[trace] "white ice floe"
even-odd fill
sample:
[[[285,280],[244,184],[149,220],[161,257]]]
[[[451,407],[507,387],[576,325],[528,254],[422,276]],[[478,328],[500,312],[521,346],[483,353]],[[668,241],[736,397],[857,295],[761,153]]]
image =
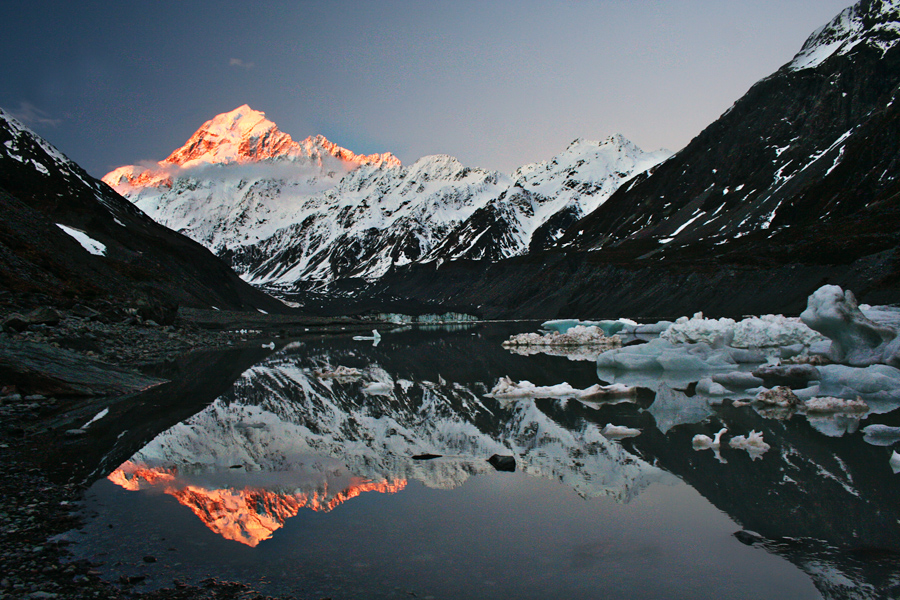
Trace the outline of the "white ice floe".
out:
[[[900,367],[900,339],[897,327],[887,323],[879,323],[866,316],[860,309],[856,299],[852,292],[842,290],[839,286],[827,285],[820,288],[809,297],[807,307],[800,317],[806,325],[832,340],[828,355],[831,360],[852,366],[861,367],[880,363]]]
[[[622,398],[632,396],[637,392],[634,388],[618,384],[604,386],[597,384],[584,389],[576,389],[566,382],[552,386],[537,386],[531,382],[525,381],[514,382],[508,377],[501,377],[498,382],[487,396],[498,399],[547,398],[572,398],[585,400]]]
[[[655,370],[705,372],[711,370],[733,369],[737,364],[727,349],[715,349],[706,343],[686,344],[675,344],[665,339],[654,339],[645,344],[609,350],[598,357],[597,363],[599,368],[609,368],[629,371],[646,370]]]
[[[890,366],[877,364],[862,368],[856,368],[843,365],[823,365],[818,367],[821,377],[819,383],[803,389],[795,390],[796,395],[802,399],[827,396],[852,400],[858,397],[865,401],[874,413],[883,413],[891,411],[900,406],[900,370]]]
[[[714,439],[704,434],[695,435],[692,439],[692,445],[695,450],[712,449],[717,449],[720,447],[722,435],[728,431],[727,428],[722,428],[716,433]]]
[[[895,474],[900,473],[900,455],[897,451],[893,451],[890,459],[889,463],[894,473]]]
[[[866,402],[861,399],[851,400],[829,397],[817,397],[804,401],[804,407],[808,413],[863,413],[867,412],[869,408]]]
[[[764,380],[754,375],[750,372],[742,371],[735,371],[727,373],[712,374],[711,381],[720,385],[732,391],[744,391],[763,386]]]
[[[727,459],[723,458],[720,452],[721,438],[727,432],[727,428],[722,428],[716,433],[714,439],[704,434],[695,435],[692,439],[692,446],[695,451],[700,451],[710,449],[713,451],[716,460],[723,464],[727,463]]]
[[[57,227],[73,238],[87,251],[92,255],[101,256],[105,256],[107,251],[106,245],[92,238],[85,233],[79,230],[57,223]]]
[[[592,326],[575,325],[563,333],[552,331],[546,334],[528,333],[514,335],[502,343],[504,347],[529,346],[550,346],[554,347],[577,346],[603,346],[609,348],[621,346],[621,339],[617,336],[608,337],[600,327]]]
[[[736,348],[766,348],[787,346],[799,344],[808,346],[812,342],[820,340],[821,336],[796,318],[785,317],[781,315],[766,315],[759,317],[750,317],[738,322],[730,318],[712,319],[705,319],[702,313],[697,313],[691,318],[681,317],[660,335],[672,343],[693,343],[704,342],[714,346],[726,345]]]
[[[753,461],[762,458],[762,455],[770,449],[770,445],[763,441],[763,437],[761,432],[751,431],[748,436],[735,436],[729,442],[729,446],[735,449],[743,450],[747,451]]]
[[[864,436],[864,441],[869,444],[877,446],[892,446],[900,441],[900,427],[895,427],[879,424],[874,424],[863,428]]]
[[[797,407],[802,404],[801,400],[794,394],[790,388],[783,386],[778,386],[773,389],[761,391],[755,398],[756,401],[765,405],[774,406],[782,408],[788,408]]]
[[[623,439],[633,437],[640,435],[641,430],[624,426],[617,426],[608,423],[601,431],[601,434],[608,439],[613,440]]]
[[[353,336],[352,340],[361,341],[373,341],[373,346],[377,346],[381,340],[381,335],[377,330],[373,329],[372,332],[373,336]]]
[[[572,319],[560,319],[543,322],[542,328],[549,331],[565,334],[575,327],[599,327],[608,337],[616,334],[639,335],[658,335],[664,331],[672,324],[669,320],[651,324],[641,324],[629,319],[605,320],[595,321]]]
[[[722,385],[716,382],[711,378],[703,378],[697,383],[696,392],[705,396],[714,397],[727,396],[732,395],[731,392]]]

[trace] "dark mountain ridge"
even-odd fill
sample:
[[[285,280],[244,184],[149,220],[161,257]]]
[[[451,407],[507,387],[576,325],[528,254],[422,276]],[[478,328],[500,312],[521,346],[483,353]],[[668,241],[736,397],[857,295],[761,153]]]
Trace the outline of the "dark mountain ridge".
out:
[[[61,304],[101,302],[130,305],[141,304],[285,312],[289,310],[283,303],[244,283],[220,260],[198,243],[157,224],[102,182],[94,178],[4,112],[0,111],[0,288],[3,292],[2,303],[22,307],[40,304]],[[97,256],[61,228],[61,224],[103,246]]]
[[[658,167],[651,177],[642,177],[613,195],[605,205],[571,228],[560,245],[582,249],[595,249],[653,240],[662,251],[703,240],[714,243],[761,231],[775,232],[784,229],[835,221],[896,197],[900,186],[897,176],[896,108],[893,103],[900,84],[900,26],[887,32],[880,25],[900,19],[894,3],[881,0],[864,0],[812,35],[795,59],[755,85],[734,106],[668,161]],[[818,63],[807,55],[826,52],[835,39],[846,39],[846,54],[840,49]]]

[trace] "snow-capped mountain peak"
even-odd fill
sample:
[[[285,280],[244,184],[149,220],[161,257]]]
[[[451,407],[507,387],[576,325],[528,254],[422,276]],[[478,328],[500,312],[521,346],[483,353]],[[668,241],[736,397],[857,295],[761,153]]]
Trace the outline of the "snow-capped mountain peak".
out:
[[[261,113],[245,105],[207,121],[184,146],[153,167],[121,167],[103,179],[158,221],[197,240],[228,259],[241,276],[257,285],[283,289],[310,284],[317,287],[342,278],[378,279],[394,267],[414,262],[436,262],[460,259],[496,260],[525,253],[530,247],[543,248],[559,237],[561,230],[604,202],[621,184],[669,156],[667,151],[646,153],[619,134],[602,141],[576,140],[562,153],[549,161],[523,167],[511,176],[496,171],[466,166],[450,155],[428,155],[403,168],[393,154],[358,155],[318,135],[296,143]]]
[[[300,148],[288,135],[278,130],[277,126],[266,118],[263,112],[253,110],[246,104],[229,112],[218,115],[201,126],[182,147],[176,150],[162,162],[168,164],[190,167],[205,163],[210,164],[225,164],[240,162],[256,161],[288,155]]]
[[[830,22],[813,33],[805,43],[801,50],[789,65],[789,69],[797,71],[816,67],[832,56],[837,55],[845,55],[858,45],[863,43],[885,52],[900,41],[900,0],[863,0],[844,10]]]
[[[312,172],[303,172],[304,176],[326,176],[343,175],[363,165],[382,166],[388,168],[399,168],[401,163],[391,152],[367,155],[357,154],[330,141],[321,135],[311,136],[300,142],[294,141],[290,135],[280,131],[275,123],[267,119],[264,113],[243,105],[231,111],[218,115],[203,124],[184,145],[173,152],[165,159],[150,167],[130,165],[117,168],[103,177],[103,181],[124,195],[146,188],[171,188],[178,177],[194,169],[212,165],[286,164],[290,167],[304,165],[311,168]]]

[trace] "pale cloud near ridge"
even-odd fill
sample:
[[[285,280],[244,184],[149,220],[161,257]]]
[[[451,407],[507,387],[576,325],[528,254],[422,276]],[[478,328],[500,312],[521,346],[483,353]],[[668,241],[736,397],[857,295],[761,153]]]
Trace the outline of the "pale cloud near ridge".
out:
[[[63,119],[54,119],[49,114],[26,101],[20,101],[18,109],[9,111],[14,118],[26,125],[33,126],[38,126],[55,127],[62,123]]]
[[[229,62],[229,67],[234,67],[246,69],[248,70],[254,68],[254,63],[245,61],[241,59],[237,58],[231,58]]]

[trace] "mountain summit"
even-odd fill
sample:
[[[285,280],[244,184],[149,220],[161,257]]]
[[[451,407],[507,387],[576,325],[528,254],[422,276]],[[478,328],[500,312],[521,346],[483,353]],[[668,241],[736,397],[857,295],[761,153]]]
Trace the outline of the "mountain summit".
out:
[[[229,112],[218,115],[203,124],[185,143],[153,168],[131,165],[118,168],[103,177],[103,181],[122,194],[135,187],[172,187],[172,173],[178,168],[187,169],[208,165],[254,164],[280,162],[307,163],[328,171],[347,172],[364,165],[399,167],[401,162],[389,152],[380,154],[360,155],[331,142],[321,135],[307,138],[300,142],[294,141],[291,136],[279,130],[276,124],[266,118],[263,112],[254,110],[245,104]]]
[[[815,68],[833,55],[845,55],[858,45],[863,44],[879,50],[883,54],[900,41],[900,0],[865,0],[844,10],[830,22],[812,34],[789,66],[793,70]]]

